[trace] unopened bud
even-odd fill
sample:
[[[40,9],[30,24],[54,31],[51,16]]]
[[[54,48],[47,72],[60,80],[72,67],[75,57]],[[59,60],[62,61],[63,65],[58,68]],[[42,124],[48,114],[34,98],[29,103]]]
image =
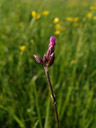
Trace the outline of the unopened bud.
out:
[[[44,54],[43,58],[43,62],[45,65],[47,61],[46,57],[46,54]]]
[[[53,64],[55,56],[54,53],[55,55],[54,51],[56,43],[56,39],[53,35],[52,37],[51,35],[50,40],[49,46],[47,52],[43,57],[43,58],[42,60],[39,56],[35,55],[34,54],[35,59],[37,62],[37,63],[41,64],[45,67],[49,67]]]
[[[38,63],[43,65],[43,61],[39,56],[35,55],[34,54],[35,59],[37,62]]]
[[[49,62],[49,66],[51,66],[53,64],[55,56],[55,55],[54,51],[49,57],[48,64]]]

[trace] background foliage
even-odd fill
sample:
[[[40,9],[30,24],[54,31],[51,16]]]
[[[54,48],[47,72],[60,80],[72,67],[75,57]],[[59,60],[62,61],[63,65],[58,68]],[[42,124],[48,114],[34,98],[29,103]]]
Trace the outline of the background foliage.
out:
[[[52,103],[50,96],[49,89],[43,68],[34,61],[33,55],[36,54],[42,56],[46,52],[48,45],[50,36],[56,36],[56,42],[57,42],[55,51],[56,55],[54,65],[50,69],[50,76],[57,101],[57,105],[60,121],[60,128],[96,128],[96,55],[96,10],[96,6],[95,0],[87,1],[89,0],[66,0],[68,1],[60,0],[43,0],[45,1],[37,0],[32,1],[30,0],[0,0],[0,128],[56,128],[56,123],[55,116]],[[36,17],[32,16],[32,11],[36,11],[36,13],[40,14],[40,18],[36,19]],[[47,15],[42,15],[42,11],[47,11],[50,13]],[[59,19],[58,23],[53,23],[54,17]]]

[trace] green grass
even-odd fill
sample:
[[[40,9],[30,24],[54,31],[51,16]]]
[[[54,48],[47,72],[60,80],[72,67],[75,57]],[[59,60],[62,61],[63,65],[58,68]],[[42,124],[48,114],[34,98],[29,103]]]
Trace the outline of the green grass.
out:
[[[58,1],[56,0],[49,1],[45,0],[45,1],[38,0],[34,1],[28,0],[0,0],[0,128],[56,128],[56,121],[53,107],[48,85],[43,67],[36,63],[33,54],[39,55],[42,57],[44,53],[46,53],[49,42],[50,36],[54,36],[55,29],[55,25],[53,24],[53,20],[56,16],[60,18],[60,23],[62,29],[59,35],[56,35],[55,61],[53,65],[50,69],[50,76],[55,96],[56,96],[58,113],[59,113],[60,124],[60,128],[96,128],[96,76],[96,20],[93,20],[93,17],[96,16],[96,11],[90,11],[89,8],[91,6],[96,5],[95,1],[82,1],[78,0],[68,1],[67,2],[62,0]],[[37,20],[33,18],[31,12],[35,11],[41,14],[42,11],[47,10],[50,12],[48,16],[41,16],[41,18]],[[72,18],[77,17],[79,18],[78,24],[76,27],[74,21],[70,22],[66,21],[66,17],[68,17],[71,16]],[[93,13],[91,18],[86,18],[86,14],[89,12]],[[24,51],[21,51],[19,47],[23,45],[26,47]]]

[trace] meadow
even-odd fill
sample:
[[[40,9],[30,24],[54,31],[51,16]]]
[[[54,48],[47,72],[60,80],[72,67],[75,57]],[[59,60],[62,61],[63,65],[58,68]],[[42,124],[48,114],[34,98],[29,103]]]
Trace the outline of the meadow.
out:
[[[50,76],[53,88],[57,103],[57,108],[59,116],[60,128],[96,128],[96,1],[94,0],[53,0],[0,0],[0,128],[57,128],[56,123],[55,115],[47,81],[43,67],[41,65],[37,64],[34,58],[34,54],[38,55],[42,57],[46,53],[51,36],[55,36],[56,38],[55,59],[54,63],[50,69]]]

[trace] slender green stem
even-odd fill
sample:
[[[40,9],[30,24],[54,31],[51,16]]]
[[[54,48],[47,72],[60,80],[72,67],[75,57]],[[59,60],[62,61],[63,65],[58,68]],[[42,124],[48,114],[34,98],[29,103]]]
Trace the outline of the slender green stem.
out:
[[[56,101],[53,91],[50,79],[48,69],[49,68],[45,67],[45,71],[48,82],[49,87],[51,94],[51,96],[53,101],[54,109],[56,116],[57,124],[57,128],[59,128],[59,119],[57,110]]]

